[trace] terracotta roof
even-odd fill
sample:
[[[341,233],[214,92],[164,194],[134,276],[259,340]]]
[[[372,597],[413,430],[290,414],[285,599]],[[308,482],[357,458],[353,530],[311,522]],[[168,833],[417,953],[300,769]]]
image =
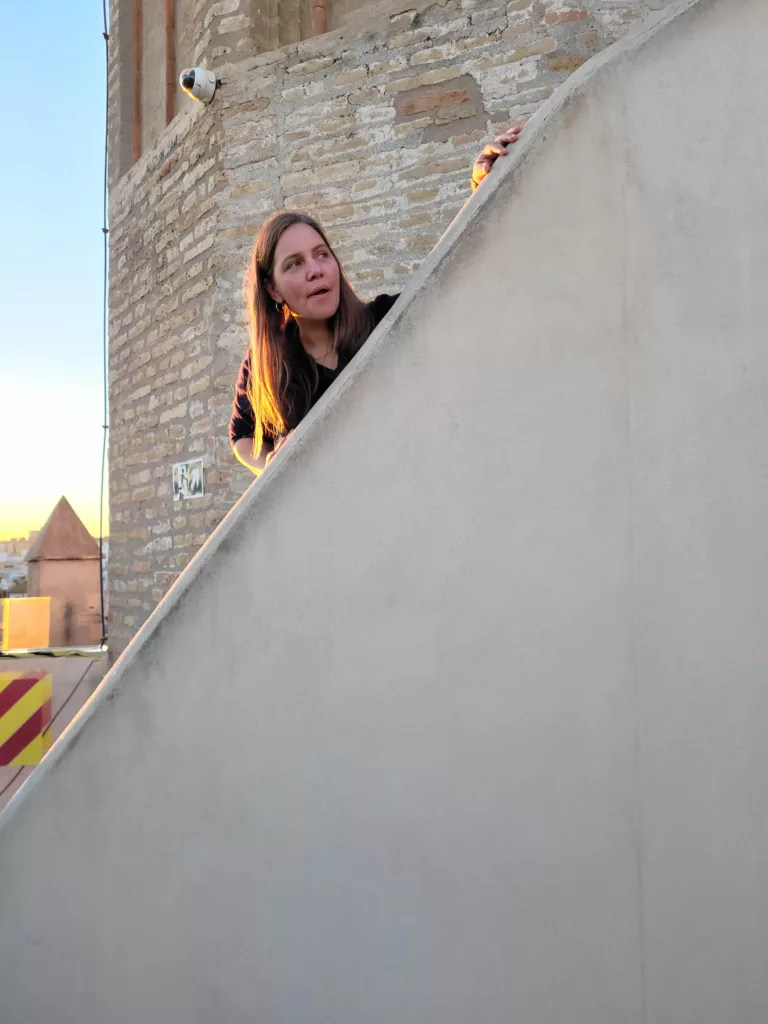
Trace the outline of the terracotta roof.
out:
[[[27,554],[27,562],[47,560],[99,559],[99,545],[89,533],[65,497],[61,497]]]

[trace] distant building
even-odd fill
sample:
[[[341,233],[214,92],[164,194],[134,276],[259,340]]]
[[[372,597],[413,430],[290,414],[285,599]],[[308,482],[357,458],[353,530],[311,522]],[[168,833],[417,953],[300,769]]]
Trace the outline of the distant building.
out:
[[[100,557],[98,544],[89,533],[65,497],[62,497],[27,553],[28,573],[27,596],[47,596],[51,598],[51,616],[50,643],[52,647],[94,645],[101,640],[100,586],[99,563]]]
[[[30,546],[38,536],[40,531],[31,531],[27,538],[14,538],[0,542],[0,561],[5,555],[12,556],[20,556],[24,558]]]
[[[27,582],[27,565],[22,555],[8,553],[6,548],[0,548],[0,597],[9,596],[25,595]]]

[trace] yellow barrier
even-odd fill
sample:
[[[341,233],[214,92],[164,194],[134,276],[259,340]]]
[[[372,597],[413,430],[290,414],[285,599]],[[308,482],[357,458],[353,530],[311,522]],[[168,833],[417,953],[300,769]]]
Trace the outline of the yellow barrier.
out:
[[[50,632],[50,597],[31,597],[27,598],[7,598],[0,600],[0,650],[47,648],[49,644]]]
[[[52,675],[43,671],[18,671],[12,672],[0,672],[0,766],[20,766],[37,764],[51,745]]]

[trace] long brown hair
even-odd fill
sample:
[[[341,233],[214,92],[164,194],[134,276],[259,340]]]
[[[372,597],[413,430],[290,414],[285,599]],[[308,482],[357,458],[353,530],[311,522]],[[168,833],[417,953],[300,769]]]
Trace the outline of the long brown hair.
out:
[[[373,329],[373,318],[367,307],[356,295],[320,225],[304,211],[277,211],[263,224],[257,236],[244,281],[244,296],[249,321],[251,368],[249,398],[253,407],[255,423],[254,454],[258,457],[265,438],[279,436],[294,428],[311,407],[313,393],[318,383],[317,365],[304,351],[294,319],[285,307],[279,307],[269,294],[267,284],[272,282],[276,247],[283,232],[294,224],[301,223],[310,226],[320,235],[339,268],[340,298],[338,310],[329,321],[333,336],[333,349],[349,358],[359,349]]]

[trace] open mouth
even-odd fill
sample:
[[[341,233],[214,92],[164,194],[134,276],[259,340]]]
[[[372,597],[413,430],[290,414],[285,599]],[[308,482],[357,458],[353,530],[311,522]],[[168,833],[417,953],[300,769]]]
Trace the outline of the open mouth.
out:
[[[309,294],[309,298],[319,297],[327,294],[330,292],[330,288],[324,286],[317,289]]]

